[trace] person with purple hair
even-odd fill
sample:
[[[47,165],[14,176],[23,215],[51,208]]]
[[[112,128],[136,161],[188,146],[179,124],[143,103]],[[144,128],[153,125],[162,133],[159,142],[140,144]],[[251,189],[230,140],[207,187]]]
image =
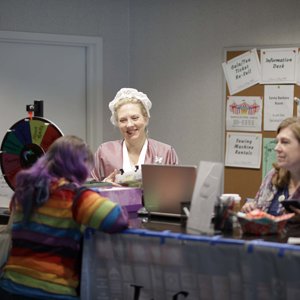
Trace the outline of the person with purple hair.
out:
[[[31,168],[22,170],[17,174],[15,191],[11,203],[11,210],[13,211],[12,246],[7,262],[3,267],[0,282],[0,300],[13,299],[79,299],[80,273],[80,267],[82,251],[81,247],[83,234],[82,225],[109,233],[118,232],[128,227],[128,216],[121,206],[100,195],[96,192],[82,186],[88,177],[94,164],[93,155],[85,142],[76,136],[63,136],[56,140],[47,151]]]

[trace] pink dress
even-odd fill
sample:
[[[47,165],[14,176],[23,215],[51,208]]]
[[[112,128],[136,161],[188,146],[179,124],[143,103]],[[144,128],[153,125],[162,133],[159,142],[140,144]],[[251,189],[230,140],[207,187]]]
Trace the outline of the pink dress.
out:
[[[100,145],[95,154],[95,167],[91,173],[91,175],[96,181],[101,181],[114,171],[116,169],[122,169],[123,165],[123,144],[124,140],[118,140],[106,142]],[[174,165],[178,164],[178,157],[174,148],[169,145],[152,139],[148,139],[148,145],[144,164],[169,164]]]

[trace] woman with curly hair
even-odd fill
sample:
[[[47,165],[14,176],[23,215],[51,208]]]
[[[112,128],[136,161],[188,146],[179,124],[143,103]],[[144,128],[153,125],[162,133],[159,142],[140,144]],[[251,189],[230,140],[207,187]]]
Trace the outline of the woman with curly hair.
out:
[[[286,212],[281,202],[287,199],[300,199],[300,118],[296,117],[291,117],[282,121],[278,127],[276,139],[277,143],[275,148],[277,160],[273,168],[265,177],[256,195],[255,199],[249,201],[245,203],[241,210],[246,213],[258,208],[259,209],[273,215],[281,215]],[[293,212],[300,213],[300,210],[293,208]]]

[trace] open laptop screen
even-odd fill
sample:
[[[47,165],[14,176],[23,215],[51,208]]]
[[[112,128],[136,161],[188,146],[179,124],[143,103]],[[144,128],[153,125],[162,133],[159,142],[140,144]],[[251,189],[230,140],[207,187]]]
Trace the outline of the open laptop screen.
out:
[[[180,216],[181,212],[181,203],[184,202],[191,201],[197,173],[197,166],[177,165],[155,165],[145,164],[141,166],[142,172],[142,180],[143,190],[144,206],[148,212],[153,215],[170,216]]]

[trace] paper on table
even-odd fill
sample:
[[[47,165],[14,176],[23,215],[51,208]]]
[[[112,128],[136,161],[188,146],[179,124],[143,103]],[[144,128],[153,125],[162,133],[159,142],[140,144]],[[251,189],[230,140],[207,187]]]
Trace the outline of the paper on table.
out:
[[[191,203],[190,213],[187,224],[187,232],[191,232],[212,233],[211,221],[214,209],[214,207],[218,197],[222,194],[223,177],[223,173],[224,167],[222,163],[213,162],[201,161],[199,165],[198,172],[195,185]]]
[[[287,243],[290,244],[300,244],[300,237],[289,237]]]

